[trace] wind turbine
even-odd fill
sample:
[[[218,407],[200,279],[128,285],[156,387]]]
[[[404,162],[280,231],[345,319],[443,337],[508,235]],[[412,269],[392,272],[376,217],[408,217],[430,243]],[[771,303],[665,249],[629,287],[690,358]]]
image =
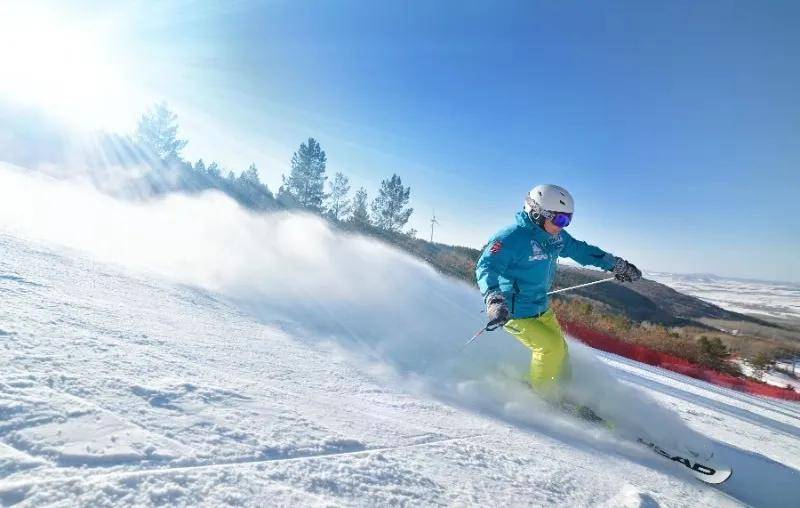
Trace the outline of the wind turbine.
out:
[[[435,215],[435,209],[433,212],[433,216],[431,220],[431,243],[433,243],[434,225],[438,225],[439,223]]]

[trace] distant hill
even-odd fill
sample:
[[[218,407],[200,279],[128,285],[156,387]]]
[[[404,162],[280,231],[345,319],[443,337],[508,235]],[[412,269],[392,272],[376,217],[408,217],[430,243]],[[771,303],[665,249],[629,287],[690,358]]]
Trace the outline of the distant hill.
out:
[[[614,312],[626,316],[635,321],[648,321],[669,326],[694,325],[705,326],[699,320],[704,319],[714,319],[734,321],[743,321],[772,327],[771,323],[746,315],[726,310],[718,306],[695,297],[681,293],[663,284],[647,279],[643,279],[634,283],[624,284],[613,282],[591,286],[575,290],[573,294],[588,298],[604,304]],[[566,287],[604,278],[608,275],[599,271],[561,265],[556,282],[557,287]]]

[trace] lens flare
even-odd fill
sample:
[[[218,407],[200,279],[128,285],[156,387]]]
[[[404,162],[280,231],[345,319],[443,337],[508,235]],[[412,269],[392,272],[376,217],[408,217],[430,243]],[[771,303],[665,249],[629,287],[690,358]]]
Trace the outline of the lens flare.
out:
[[[128,109],[137,102],[136,95],[126,84],[120,70],[123,66],[118,61],[118,52],[114,51],[109,32],[110,27],[99,23],[69,21],[53,9],[30,7],[18,3],[0,5],[0,60],[3,64],[3,74],[0,80],[0,99],[33,106],[69,125],[87,128],[117,128],[121,120],[135,117]]]

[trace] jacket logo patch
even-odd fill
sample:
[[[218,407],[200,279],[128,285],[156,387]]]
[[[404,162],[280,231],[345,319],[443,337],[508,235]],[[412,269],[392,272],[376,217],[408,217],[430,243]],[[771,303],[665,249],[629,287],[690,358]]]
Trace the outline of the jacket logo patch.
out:
[[[544,260],[548,259],[548,255],[547,255],[536,241],[531,241],[532,249],[532,254],[529,258],[529,261]]]
[[[491,254],[496,254],[500,252],[502,248],[502,242],[498,241],[495,241],[492,245],[490,249]]]

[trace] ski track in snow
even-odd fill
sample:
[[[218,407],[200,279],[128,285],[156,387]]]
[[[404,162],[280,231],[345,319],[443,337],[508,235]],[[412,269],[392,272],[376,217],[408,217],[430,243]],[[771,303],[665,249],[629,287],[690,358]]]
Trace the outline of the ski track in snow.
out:
[[[543,413],[540,421],[521,422],[457,397],[437,397],[410,384],[390,382],[378,364],[361,365],[325,337],[299,336],[293,323],[258,320],[222,295],[95,261],[78,253],[0,234],[0,422],[0,505],[58,505],[122,506],[127,505],[312,505],[327,506],[424,505],[595,506],[786,506],[800,497],[800,405],[748,396],[605,353],[597,353],[618,379],[647,393],[676,412],[691,428],[718,438],[717,457],[733,465],[734,477],[718,488],[699,483],[683,470],[637,445],[616,440],[605,431]],[[512,416],[515,400],[504,402]],[[465,354],[481,355],[479,347]]]

